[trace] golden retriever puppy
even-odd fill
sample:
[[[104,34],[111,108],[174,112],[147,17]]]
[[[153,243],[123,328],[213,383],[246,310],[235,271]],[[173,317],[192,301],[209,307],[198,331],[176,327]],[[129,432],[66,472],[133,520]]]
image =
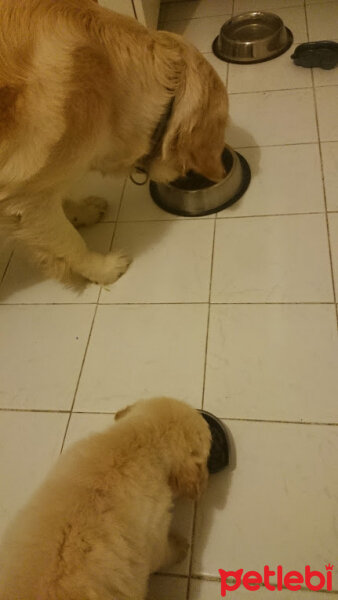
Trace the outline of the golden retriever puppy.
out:
[[[219,180],[224,174],[221,158],[227,112],[227,96],[223,83],[210,65],[196,49],[175,34],[148,30],[134,20],[101,7],[93,0],[0,0],[0,228],[29,245],[35,259],[48,275],[64,280],[72,279],[72,275],[102,284],[114,282],[127,268],[130,260],[121,253],[103,255],[90,251],[73,225],[89,224],[98,221],[106,208],[104,200],[92,198],[82,202],[64,201],[68,188],[77,178],[90,170],[97,170],[104,174],[129,174],[138,166],[154,180],[169,181],[193,169],[213,180]]]
[[[117,413],[117,423],[103,433],[99,433],[77,443],[61,457],[45,482],[9,528],[0,551],[0,600],[142,600],[146,597],[149,574],[162,567],[183,559],[188,547],[185,540],[169,532],[174,497],[197,498],[205,486],[208,478],[207,463],[211,440],[208,424],[198,412],[183,402],[164,397],[140,402]]]

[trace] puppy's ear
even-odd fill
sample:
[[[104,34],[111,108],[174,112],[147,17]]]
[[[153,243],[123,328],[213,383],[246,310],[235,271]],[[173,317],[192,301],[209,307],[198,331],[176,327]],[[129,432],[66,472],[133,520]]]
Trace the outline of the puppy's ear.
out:
[[[115,414],[115,420],[119,420],[119,419],[124,417],[130,412],[131,408],[130,406],[125,407],[127,408],[122,409]]]
[[[204,489],[208,478],[207,466],[201,462],[201,459],[191,455],[190,457],[183,459],[180,465],[172,470],[169,477],[169,484],[175,496],[181,497],[185,497],[197,500]]]

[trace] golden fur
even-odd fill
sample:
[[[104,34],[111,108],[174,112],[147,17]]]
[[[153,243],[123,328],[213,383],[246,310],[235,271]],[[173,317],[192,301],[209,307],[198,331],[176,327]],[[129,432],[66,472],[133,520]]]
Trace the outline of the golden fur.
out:
[[[148,30],[134,20],[101,7],[92,0],[0,0],[0,227],[29,246],[36,260],[49,275],[63,279],[74,275],[103,284],[115,281],[127,268],[129,259],[119,254],[103,255],[89,251],[80,235],[66,217],[79,224],[97,221],[105,208],[104,202],[94,204],[69,202],[65,209],[63,203],[68,187],[77,178],[93,168],[103,173],[130,174],[137,162],[151,151],[153,132],[174,96],[173,113],[164,136],[162,146],[149,167],[150,178],[159,181],[168,181],[193,169],[214,180],[220,179],[224,173],[221,158],[227,109],[227,96],[222,82],[205,58],[193,47],[176,34]]]
[[[199,413],[184,403],[172,399],[161,398],[139,402],[116,414],[117,423],[103,433],[94,435],[75,444],[61,457],[45,482],[9,528],[0,552],[0,600],[144,600],[149,575],[163,566],[172,564],[184,557],[188,546],[185,540],[169,532],[173,499],[177,496],[198,497],[208,481],[207,460],[211,443],[208,425]]]

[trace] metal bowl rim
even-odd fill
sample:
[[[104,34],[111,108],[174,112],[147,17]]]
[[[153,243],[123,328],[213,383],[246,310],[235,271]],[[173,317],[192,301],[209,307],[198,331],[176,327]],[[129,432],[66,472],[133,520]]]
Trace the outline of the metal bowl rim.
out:
[[[292,31],[288,27],[284,26],[287,34],[287,42],[276,51],[261,58],[257,58],[240,60],[235,58],[230,55],[223,54],[218,50],[217,45],[219,34],[215,39],[212,44],[212,50],[216,57],[223,61],[235,64],[253,64],[262,62],[266,62],[275,58],[285,53],[289,49],[292,44],[294,40]],[[245,42],[247,44],[251,42]]]
[[[244,157],[236,151],[236,154],[239,160],[242,172],[242,182],[234,196],[216,207],[196,213],[192,214],[185,210],[173,209],[163,202],[158,190],[156,182],[150,180],[150,193],[153,200],[157,206],[166,212],[179,216],[196,218],[197,217],[201,217],[213,214],[222,211],[236,203],[244,194],[248,189],[251,179],[251,170],[248,163]],[[213,186],[210,188],[204,188],[205,190],[213,188]]]

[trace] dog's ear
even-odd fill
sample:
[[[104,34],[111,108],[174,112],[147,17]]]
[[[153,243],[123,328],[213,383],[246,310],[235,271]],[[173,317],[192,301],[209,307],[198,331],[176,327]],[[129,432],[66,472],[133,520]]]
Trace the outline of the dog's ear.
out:
[[[125,407],[127,408],[122,409],[115,414],[115,420],[119,420],[119,419],[124,417],[130,412],[131,408],[130,406]]]
[[[182,51],[185,58],[185,68],[181,83],[177,90],[172,114],[162,146],[162,155],[164,160],[170,156],[175,156],[185,171],[193,170],[213,181],[217,181],[223,178],[225,174],[222,156],[224,145],[225,127],[228,109],[227,93],[224,84],[211,66],[201,54],[187,45]]]
[[[219,130],[222,130],[222,124],[219,122],[219,127],[206,124],[196,128],[191,134],[186,137],[183,148],[188,150],[187,164],[189,165],[189,169],[201,174],[208,179],[216,182],[222,179],[225,175],[225,171],[220,152],[220,145],[216,141],[215,146],[207,144],[206,140],[216,140],[219,135]],[[224,145],[222,138],[222,149]]]
[[[192,452],[191,457],[182,457],[182,460],[179,465],[174,467],[171,472],[169,478],[169,484],[175,496],[182,497],[186,497],[192,499],[197,499],[204,489],[208,478],[208,475],[206,463],[202,462],[200,457],[194,456]]]

